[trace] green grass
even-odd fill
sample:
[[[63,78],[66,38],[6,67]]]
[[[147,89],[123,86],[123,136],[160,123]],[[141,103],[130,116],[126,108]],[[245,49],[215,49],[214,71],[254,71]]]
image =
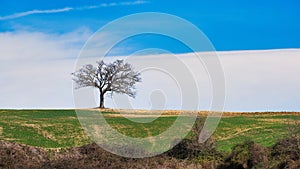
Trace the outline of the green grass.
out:
[[[2,110],[0,113],[0,126],[1,132],[0,138],[3,140],[10,140],[25,144],[42,147],[49,148],[67,147],[78,146],[86,144],[91,142],[85,133],[76,117],[75,111],[71,110]]]
[[[155,136],[163,132],[167,129],[173,124],[176,119],[176,117],[160,117],[149,123],[138,123],[128,120],[130,119],[125,118],[107,117],[106,120],[113,128],[117,130],[121,133],[125,135],[127,135],[138,138],[144,138],[150,135]],[[139,117],[138,121],[146,121],[146,119],[142,118]],[[125,127],[119,128],[119,127],[121,125]]]
[[[9,140],[25,144],[47,148],[59,148],[79,146],[90,143],[92,142],[85,133],[78,120],[74,110],[0,110],[0,140]],[[284,137],[288,134],[287,127],[289,123],[300,120],[300,115],[286,115],[278,113],[278,115],[254,115],[226,117],[222,118],[217,129],[213,135],[213,138],[216,139],[218,145],[218,149],[224,151],[229,151],[233,146],[246,140],[252,140],[265,146],[271,146],[279,139]],[[134,137],[144,138],[150,135],[154,136],[158,135],[169,128],[173,124],[177,117],[160,117],[149,123],[135,123],[125,118],[117,117],[110,117],[106,116],[106,121],[114,128],[123,134]],[[140,117],[139,121],[148,120],[144,117]],[[103,112],[104,115],[111,114],[108,112]],[[119,113],[110,113],[114,115]]]
[[[252,140],[264,146],[269,147],[273,145],[278,139],[283,138],[288,135],[287,126],[288,128],[288,122],[291,122],[291,120],[298,120],[300,117],[292,115],[287,116],[284,115],[280,116],[249,116],[251,117],[246,116],[230,117],[222,118],[219,124],[217,129],[214,134],[214,136],[218,142],[218,150],[229,151],[235,145],[244,141],[248,140]]]

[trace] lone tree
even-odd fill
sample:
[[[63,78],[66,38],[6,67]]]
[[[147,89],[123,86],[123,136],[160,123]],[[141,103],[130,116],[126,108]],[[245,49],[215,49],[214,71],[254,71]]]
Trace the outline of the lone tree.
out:
[[[140,73],[134,71],[132,66],[128,63],[124,63],[124,60],[117,60],[112,63],[107,64],[102,61],[97,61],[97,66],[95,67],[90,64],[85,65],[77,71],[73,73],[73,81],[77,84],[76,89],[87,87],[94,87],[99,89],[100,97],[100,103],[99,108],[104,108],[104,96],[108,91],[112,95],[113,93],[126,94],[129,96],[134,98],[136,94],[135,90],[135,86],[134,86],[136,82],[141,82]]]

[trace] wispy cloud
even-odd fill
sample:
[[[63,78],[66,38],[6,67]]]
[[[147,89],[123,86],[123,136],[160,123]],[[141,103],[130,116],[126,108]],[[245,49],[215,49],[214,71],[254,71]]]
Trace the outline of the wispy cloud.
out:
[[[106,7],[121,6],[138,5],[148,3],[148,1],[140,0],[135,0],[137,1],[123,2],[118,2],[104,3],[97,5],[86,6],[80,7],[66,7],[58,9],[37,10],[36,9],[34,10],[22,12],[4,16],[0,16],[0,20],[5,20],[14,19],[27,16],[29,15],[38,14],[42,14],[59,13],[73,11],[85,10],[102,8]]]
[[[34,14],[41,14],[58,13],[65,12],[73,10],[73,8],[67,7],[65,8],[58,9],[42,10],[34,10],[23,12],[17,13],[10,15],[4,16],[0,16],[0,20],[4,20],[13,19],[26,16]]]

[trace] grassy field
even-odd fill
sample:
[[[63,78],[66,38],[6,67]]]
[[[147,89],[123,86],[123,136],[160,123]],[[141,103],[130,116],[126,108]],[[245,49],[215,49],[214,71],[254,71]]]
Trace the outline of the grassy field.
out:
[[[0,110],[0,140],[9,140],[24,144],[48,148],[59,148],[79,146],[91,143],[91,141],[85,133],[78,121],[75,110]],[[225,113],[225,115],[221,120],[217,129],[213,135],[213,137],[217,142],[219,150],[225,151],[229,151],[233,146],[246,140],[252,140],[267,147],[273,145],[278,139],[283,138],[288,134],[287,126],[293,124],[300,119],[299,113],[251,113],[243,114],[239,113],[235,114]],[[176,116],[164,116],[157,119],[150,123],[134,123],[125,118],[111,115],[119,113],[115,112],[106,112],[106,121],[113,127],[117,129],[124,134],[136,137],[146,137],[149,135],[157,135],[167,129],[176,120]],[[148,118],[146,117],[135,117],[138,118]]]

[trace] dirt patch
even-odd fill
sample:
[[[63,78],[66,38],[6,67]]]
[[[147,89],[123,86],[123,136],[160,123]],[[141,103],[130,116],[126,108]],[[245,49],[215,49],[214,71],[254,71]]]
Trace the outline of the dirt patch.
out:
[[[250,127],[252,128],[237,129],[236,132],[225,137],[219,138],[218,141],[227,140],[232,138],[236,136],[249,131],[255,129],[264,128],[262,127]]]
[[[270,123],[277,123],[288,124],[290,121],[286,119],[281,119],[267,118],[263,118],[261,119],[257,119],[260,121]]]
[[[42,135],[46,138],[53,141],[56,141],[56,138],[52,135],[46,131],[42,130],[38,124],[30,124],[24,123],[26,124],[21,124],[22,126],[29,127],[36,129],[38,133]]]
[[[43,149],[30,146],[26,146],[11,142],[5,141],[0,141],[0,168],[37,168],[41,167],[42,168],[41,164],[46,162],[47,160],[47,152]]]
[[[148,138],[150,143],[155,144],[155,140],[152,135],[151,131],[147,128],[144,129],[146,130],[148,137],[146,138]]]

